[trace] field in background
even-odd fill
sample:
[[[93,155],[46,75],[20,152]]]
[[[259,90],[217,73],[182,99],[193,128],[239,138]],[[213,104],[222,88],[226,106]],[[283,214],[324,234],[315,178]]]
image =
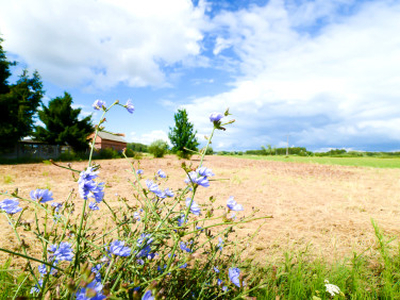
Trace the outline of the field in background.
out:
[[[361,252],[367,250],[373,256],[376,240],[370,218],[375,220],[385,234],[397,237],[400,233],[400,169],[390,169],[332,166],[328,165],[291,163],[266,160],[254,160],[220,156],[207,156],[204,165],[212,169],[216,175],[209,188],[200,188],[196,200],[200,205],[206,202],[212,194],[217,197],[217,204],[225,205],[229,196],[234,196],[236,201],[245,207],[244,213],[248,215],[253,207],[260,210],[259,215],[273,215],[264,224],[257,222],[240,226],[237,232],[238,238],[251,234],[262,224],[259,234],[247,248],[248,257],[263,262],[281,257],[285,251],[301,251],[305,249],[317,256],[321,255],[329,259],[341,258],[352,255],[353,251]],[[18,187],[20,196],[28,197],[30,191],[36,188],[48,188],[53,191],[55,201],[59,202],[65,200],[69,191],[73,190],[78,208],[82,202],[77,193],[77,185],[70,172],[48,164],[41,163],[24,165],[0,166],[0,190],[11,192]],[[98,161],[101,165],[99,178],[106,183],[106,199],[112,206],[117,205],[117,196],[125,197],[130,204],[134,204],[131,187],[127,181],[133,177],[128,174],[129,166],[124,159]],[[145,178],[151,178],[158,169],[162,169],[170,176],[166,185],[174,190],[184,186],[185,173],[181,168],[182,161],[172,155],[162,159],[143,158],[140,162],[140,166],[145,172]],[[8,246],[13,238],[13,234],[5,219],[0,218],[0,244]],[[72,168],[83,169],[87,162],[74,162]],[[194,157],[191,162],[194,168],[200,161]],[[104,205],[100,205],[102,212],[108,212]],[[104,219],[98,221],[104,225]]]
[[[328,165],[354,166],[361,167],[386,168],[400,168],[400,158],[387,158],[365,157],[313,157],[291,156],[287,157],[285,156],[273,155],[269,156],[255,155],[244,155],[236,156],[236,155],[231,157],[259,160],[276,161],[282,162],[307,163],[312,163]]]

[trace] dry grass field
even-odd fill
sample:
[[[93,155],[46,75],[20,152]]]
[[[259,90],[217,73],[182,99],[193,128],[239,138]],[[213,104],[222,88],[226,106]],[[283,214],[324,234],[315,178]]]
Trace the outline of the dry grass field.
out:
[[[231,157],[207,156],[204,165],[212,169],[216,175],[209,188],[200,188],[196,200],[200,204],[212,195],[217,196],[217,202],[224,205],[229,196],[234,196],[236,201],[245,207],[245,214],[250,212],[252,207],[260,209],[259,215],[272,215],[273,219],[267,219],[256,238],[248,245],[247,256],[261,262],[274,260],[287,250],[300,251],[307,249],[308,253],[317,256],[321,255],[329,259],[341,258],[352,255],[353,250],[359,252],[366,250],[374,255],[376,241],[370,219],[374,219],[387,236],[396,236],[400,235],[400,169],[386,169],[334,166],[266,161],[256,161]],[[0,190],[11,192],[18,187],[20,196],[28,197],[31,190],[38,188],[49,188],[54,194],[54,200],[58,202],[64,201],[71,190],[77,193],[77,185],[69,171],[43,163],[41,164],[11,165],[0,165]],[[114,206],[117,195],[131,199],[132,188],[127,181],[132,176],[126,171],[131,168],[125,159],[99,161],[101,166],[99,178],[107,183],[105,199]],[[144,176],[150,178],[160,168],[166,172],[169,177],[167,185],[173,189],[184,186],[185,173],[181,168],[182,161],[172,155],[162,159],[143,158],[140,162],[140,168],[145,171]],[[11,249],[15,241],[12,231],[3,215],[0,220],[1,232],[0,245]],[[252,233],[262,222],[258,221],[250,224],[241,225],[237,231],[239,238]],[[86,166],[85,162],[74,162],[71,167],[82,170]],[[190,163],[195,167],[200,161],[193,157]],[[80,204],[82,200],[77,196],[74,201]],[[5,255],[1,254],[0,259],[4,259]],[[101,206],[102,211],[106,211],[105,207]],[[1,196],[1,201],[7,197]]]

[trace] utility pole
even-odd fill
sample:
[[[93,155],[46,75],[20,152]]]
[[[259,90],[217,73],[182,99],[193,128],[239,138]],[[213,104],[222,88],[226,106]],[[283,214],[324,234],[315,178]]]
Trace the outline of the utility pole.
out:
[[[287,144],[286,153],[286,157],[290,156],[289,155],[289,133],[287,136]]]

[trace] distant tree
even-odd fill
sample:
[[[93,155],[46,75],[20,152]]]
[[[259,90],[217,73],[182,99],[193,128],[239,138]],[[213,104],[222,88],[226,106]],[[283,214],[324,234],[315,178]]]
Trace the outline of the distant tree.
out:
[[[168,151],[168,147],[169,149],[167,142],[164,142],[166,141],[160,139],[153,142],[148,148],[149,153],[153,154],[154,157],[159,158],[164,157],[164,156]]]
[[[34,116],[40,103],[44,93],[40,76],[36,70],[31,78],[28,74],[28,70],[24,70],[15,84],[9,84],[8,80],[11,75],[10,67],[16,64],[7,60],[6,53],[3,49],[1,44],[3,41],[0,37],[0,150],[12,148],[21,138],[29,135],[33,132],[34,124]]]
[[[78,117],[81,112],[81,108],[73,109],[72,106],[73,101],[71,95],[65,92],[63,97],[57,97],[49,101],[48,107],[42,106],[42,110],[38,112],[39,117],[46,127],[38,126],[37,125],[35,135],[36,139],[46,142],[50,144],[65,145],[71,146],[74,151],[79,152],[85,151],[88,147],[88,143],[87,138],[94,130],[91,120],[91,115],[81,119]]]
[[[133,143],[128,143],[127,145],[127,149],[130,149],[136,152],[142,152],[147,153],[148,151],[148,146],[144,144],[138,143],[131,142]]]
[[[177,154],[180,158],[190,158],[192,154],[191,150],[196,151],[199,144],[196,137],[196,132],[193,128],[193,124],[188,121],[188,115],[185,109],[178,109],[178,112],[174,115],[175,123],[174,129],[170,127],[169,138],[173,147],[172,152]]]

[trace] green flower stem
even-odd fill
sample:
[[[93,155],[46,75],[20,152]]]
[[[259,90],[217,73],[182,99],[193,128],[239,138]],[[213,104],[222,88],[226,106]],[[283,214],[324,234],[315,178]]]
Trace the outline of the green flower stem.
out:
[[[199,167],[201,167],[205,156],[205,154],[210,144],[213,137],[214,133],[216,129],[215,124],[214,126],[211,133],[209,139],[208,137],[207,142],[204,152],[202,154]]]
[[[19,285],[13,297],[13,300],[17,299],[19,292],[21,288],[27,279],[28,279],[29,275],[27,275],[24,279]]]
[[[115,256],[113,255],[112,254],[112,259],[108,268],[107,269],[105,276],[102,282],[103,286],[105,284],[107,280],[111,269],[113,265],[115,260]]]

